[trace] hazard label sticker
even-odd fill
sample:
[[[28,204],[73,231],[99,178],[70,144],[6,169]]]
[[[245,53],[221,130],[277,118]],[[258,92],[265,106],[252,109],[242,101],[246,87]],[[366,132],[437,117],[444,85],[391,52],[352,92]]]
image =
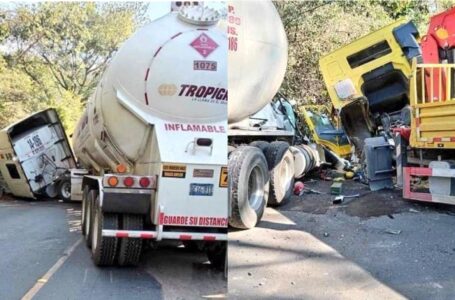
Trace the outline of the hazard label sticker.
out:
[[[166,165],[163,165],[162,177],[185,178],[186,174],[186,166],[184,165],[164,164]]]
[[[214,51],[218,48],[218,44],[206,34],[204,33],[203,33],[195,39],[190,45],[199,53],[205,58],[207,57]]]
[[[227,167],[222,167],[221,170],[220,176],[219,187],[227,187],[228,185],[228,171]]]

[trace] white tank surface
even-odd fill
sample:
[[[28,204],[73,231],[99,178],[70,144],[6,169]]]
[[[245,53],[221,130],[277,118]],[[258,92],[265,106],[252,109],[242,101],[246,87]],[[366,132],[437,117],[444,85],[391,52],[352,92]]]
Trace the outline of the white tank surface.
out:
[[[153,142],[148,138],[154,134],[161,137],[166,137],[166,132],[199,132],[202,138],[206,134],[225,131],[223,124],[226,120],[228,91],[227,92],[227,34],[218,25],[219,13],[215,10],[198,6],[189,6],[154,21],[138,31],[123,44],[110,63],[95,92],[89,100],[85,111],[74,133],[73,144],[75,153],[84,167],[98,169],[115,169],[119,162],[125,163],[131,167],[146,153],[152,153],[158,150],[146,150]],[[164,149],[160,152],[169,154],[173,149]],[[174,138],[174,143],[180,142],[178,138]]]
[[[276,9],[271,1],[230,1],[228,7],[228,24],[229,57],[228,81],[230,91],[229,95],[228,118],[230,123],[237,122],[255,113],[272,101],[284,78],[287,62],[287,40],[283,25]]]

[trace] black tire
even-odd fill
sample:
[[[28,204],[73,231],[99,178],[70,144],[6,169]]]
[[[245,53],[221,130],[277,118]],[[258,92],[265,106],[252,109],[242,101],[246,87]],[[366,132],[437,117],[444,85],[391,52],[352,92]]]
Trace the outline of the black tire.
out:
[[[311,154],[308,149],[309,148],[304,147],[304,145],[299,145],[300,149],[301,149],[307,163],[305,168],[304,173],[307,174],[312,168],[313,161]]]
[[[58,194],[61,200],[62,198],[63,202],[67,203],[71,202],[71,179],[68,177],[66,177],[61,180],[60,181],[58,185]]]
[[[88,194],[90,190],[89,186],[85,186],[83,192],[82,199],[82,203],[81,222],[81,230],[83,235],[85,236],[86,232],[86,227],[85,229],[86,224],[87,214],[87,200]]]
[[[139,263],[141,257],[143,240],[139,238],[120,238],[120,248],[119,253],[118,262],[120,266],[137,266]],[[144,223],[142,215],[124,214],[122,215],[123,223],[123,230],[143,230],[143,225]]]
[[[118,219],[118,215],[109,213],[103,213],[99,204],[95,204],[96,209],[95,210],[94,223],[92,224],[92,228],[94,231],[92,237],[92,258],[96,266],[112,266],[115,262],[117,252],[118,238],[114,237],[102,237],[102,229],[107,229],[118,230],[119,224]]]
[[[293,155],[289,149],[289,144],[285,142],[272,142],[266,152],[266,157],[268,165],[270,178],[270,186],[268,202],[269,206],[279,206],[288,200],[291,196],[294,183],[294,160]]]
[[[254,141],[249,144],[250,146],[259,148],[264,154],[270,146],[270,143],[266,141],[262,141],[261,140],[257,141]]]
[[[56,198],[59,194],[58,193],[58,185],[55,183],[54,183],[47,185],[44,189],[44,194],[46,198],[52,199]]]
[[[314,169],[316,166],[316,164],[317,158],[315,154],[315,150],[308,145],[302,144],[301,147],[303,147],[305,149],[309,156],[310,162],[307,172],[307,173]]]
[[[233,227],[244,229],[253,228],[262,218],[267,203],[269,183],[269,177],[266,159],[261,150],[255,147],[247,146],[241,146],[231,153],[228,164],[229,184],[229,199],[231,206],[231,214],[229,218],[229,224]]]
[[[86,228],[85,232],[86,232],[85,236],[86,246],[91,249],[92,245],[93,225],[94,217],[95,213],[94,206],[95,201],[98,196],[98,191],[93,189],[91,189],[88,194],[86,208],[87,215],[86,213],[85,228]]]
[[[226,259],[227,253],[227,242],[218,242],[216,243],[212,243],[214,244],[208,246],[206,253],[209,260],[212,266],[219,270],[224,270],[225,268]]]

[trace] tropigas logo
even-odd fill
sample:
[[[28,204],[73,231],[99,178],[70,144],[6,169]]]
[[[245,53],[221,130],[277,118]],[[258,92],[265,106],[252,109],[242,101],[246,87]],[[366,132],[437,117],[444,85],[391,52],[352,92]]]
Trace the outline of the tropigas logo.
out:
[[[162,84],[158,87],[158,91],[161,96],[173,96],[177,91],[177,87],[173,84]]]
[[[227,103],[228,97],[228,90],[223,88],[218,87],[214,87],[201,85],[201,86],[185,84],[182,84],[178,96],[191,97],[193,98],[193,101],[205,102],[214,103]]]

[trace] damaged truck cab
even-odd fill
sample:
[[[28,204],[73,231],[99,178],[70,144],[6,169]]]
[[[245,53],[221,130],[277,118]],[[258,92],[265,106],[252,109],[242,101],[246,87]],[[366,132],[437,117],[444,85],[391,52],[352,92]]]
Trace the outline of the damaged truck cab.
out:
[[[355,146],[358,153],[362,151],[365,138],[374,136],[379,126],[388,126],[381,121],[381,116],[388,114],[387,121],[396,115],[400,115],[400,111],[409,104],[409,77],[411,73],[411,60],[422,55],[417,41],[419,37],[417,29],[413,23],[402,20],[389,25],[357,40],[325,56],[320,59],[320,69],[333,105],[339,113],[342,123],[347,134]]]

